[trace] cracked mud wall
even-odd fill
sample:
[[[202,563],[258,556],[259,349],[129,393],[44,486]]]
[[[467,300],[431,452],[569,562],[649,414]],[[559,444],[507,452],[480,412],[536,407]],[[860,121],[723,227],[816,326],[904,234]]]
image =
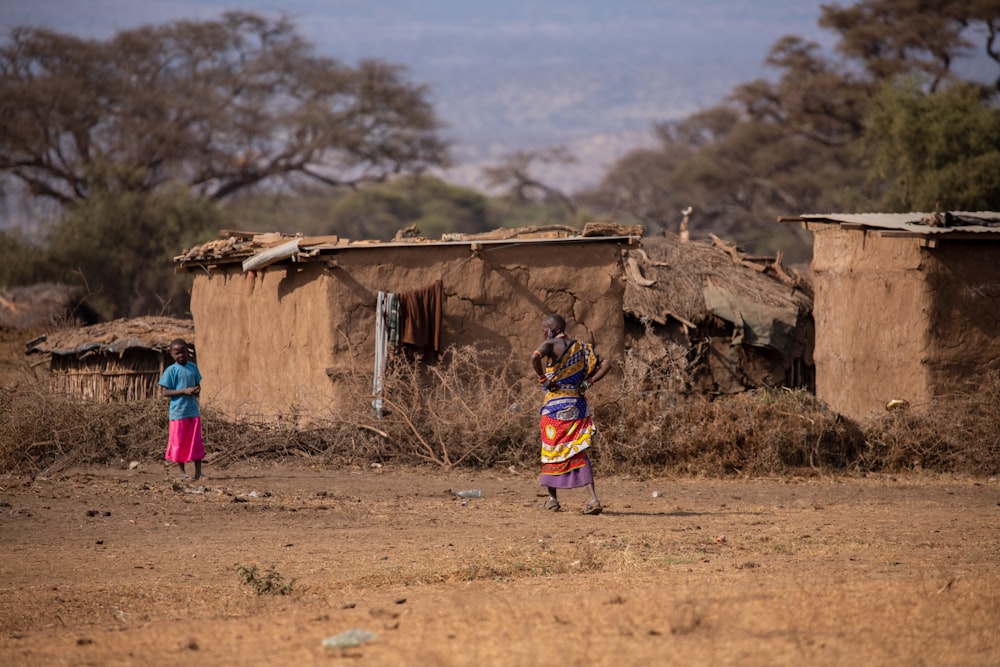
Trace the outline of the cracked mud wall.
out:
[[[930,378],[931,393],[938,396],[970,390],[969,384],[981,380],[987,370],[1000,368],[1000,250],[1000,244],[953,241],[941,244],[929,252],[928,286],[936,296],[930,312],[931,327],[930,332],[931,340],[926,361]]]
[[[341,394],[361,377],[370,391],[374,360],[376,299],[378,290],[401,293],[427,287],[440,278],[443,284],[441,347],[479,345],[513,355],[518,368],[529,376],[529,356],[541,341],[540,318],[552,311],[566,316],[569,335],[597,344],[597,351],[617,362],[625,346],[620,251],[618,243],[589,242],[576,244],[538,244],[488,245],[474,252],[466,245],[356,248],[330,256],[330,261],[271,266],[252,274],[242,274],[238,268],[196,275],[192,292],[192,308],[198,340],[199,366],[204,376],[202,402],[233,418],[272,421],[279,417],[301,423],[334,415]]]
[[[816,336],[815,351],[817,397],[836,411],[857,419],[882,411],[890,399],[906,399],[917,410],[932,397],[969,389],[968,382],[982,376],[985,369],[1000,367],[1000,245],[978,242],[941,241],[935,248],[922,247],[918,238],[883,237],[876,233],[822,226],[814,230],[814,270]]]
[[[925,400],[930,394],[930,379],[924,360],[931,344],[928,334],[931,323],[931,292],[924,273],[926,256],[917,239],[880,238],[878,234],[824,226],[814,231],[814,258],[812,264],[815,294],[814,316],[816,329],[814,356],[816,371],[816,396],[835,411],[853,418],[861,418],[883,409],[887,401],[901,397],[913,403]]]
[[[323,264],[294,264],[243,274],[238,269],[197,275],[193,283],[191,307],[198,344],[198,365],[203,377],[201,399],[203,405],[220,411],[233,418],[272,422],[280,415],[288,417],[318,409],[330,398],[322,389],[334,335],[324,303]]]

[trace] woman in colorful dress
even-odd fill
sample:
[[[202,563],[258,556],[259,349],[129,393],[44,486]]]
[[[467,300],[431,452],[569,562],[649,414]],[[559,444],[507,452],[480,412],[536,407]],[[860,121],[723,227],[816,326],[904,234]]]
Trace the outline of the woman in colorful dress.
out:
[[[592,469],[588,453],[595,430],[589,406],[584,394],[588,388],[605,376],[611,366],[595,352],[592,345],[568,337],[565,333],[565,319],[556,313],[543,317],[542,326],[546,340],[532,353],[531,362],[539,383],[546,393],[540,412],[541,448],[541,484],[548,490],[548,497],[543,506],[546,510],[559,511],[558,489],[585,487],[591,495],[583,514],[600,514],[603,509],[596,493]]]

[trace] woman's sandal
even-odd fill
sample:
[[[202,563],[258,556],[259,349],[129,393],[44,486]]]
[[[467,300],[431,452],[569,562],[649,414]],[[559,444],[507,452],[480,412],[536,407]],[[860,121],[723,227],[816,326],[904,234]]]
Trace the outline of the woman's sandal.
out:
[[[588,515],[596,515],[600,514],[603,510],[603,508],[599,501],[595,499],[587,504],[583,510],[583,514]]]
[[[543,509],[555,512],[560,511],[561,507],[560,503],[555,499],[550,497],[543,503],[542,507]]]

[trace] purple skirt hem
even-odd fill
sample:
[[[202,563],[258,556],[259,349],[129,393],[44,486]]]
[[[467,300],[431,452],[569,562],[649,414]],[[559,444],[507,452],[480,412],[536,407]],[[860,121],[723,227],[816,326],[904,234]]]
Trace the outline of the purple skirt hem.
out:
[[[594,482],[591,466],[588,459],[587,464],[568,473],[560,475],[553,475],[541,474],[540,479],[541,486],[566,489],[585,486]]]

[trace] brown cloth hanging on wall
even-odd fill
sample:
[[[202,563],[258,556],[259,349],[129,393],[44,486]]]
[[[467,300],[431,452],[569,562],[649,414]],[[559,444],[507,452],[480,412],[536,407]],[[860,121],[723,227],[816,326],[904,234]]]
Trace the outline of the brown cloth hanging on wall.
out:
[[[398,294],[399,308],[400,345],[409,345],[426,356],[436,356],[440,350],[440,335],[442,311],[443,287],[441,280],[437,280],[433,285],[427,288]]]

